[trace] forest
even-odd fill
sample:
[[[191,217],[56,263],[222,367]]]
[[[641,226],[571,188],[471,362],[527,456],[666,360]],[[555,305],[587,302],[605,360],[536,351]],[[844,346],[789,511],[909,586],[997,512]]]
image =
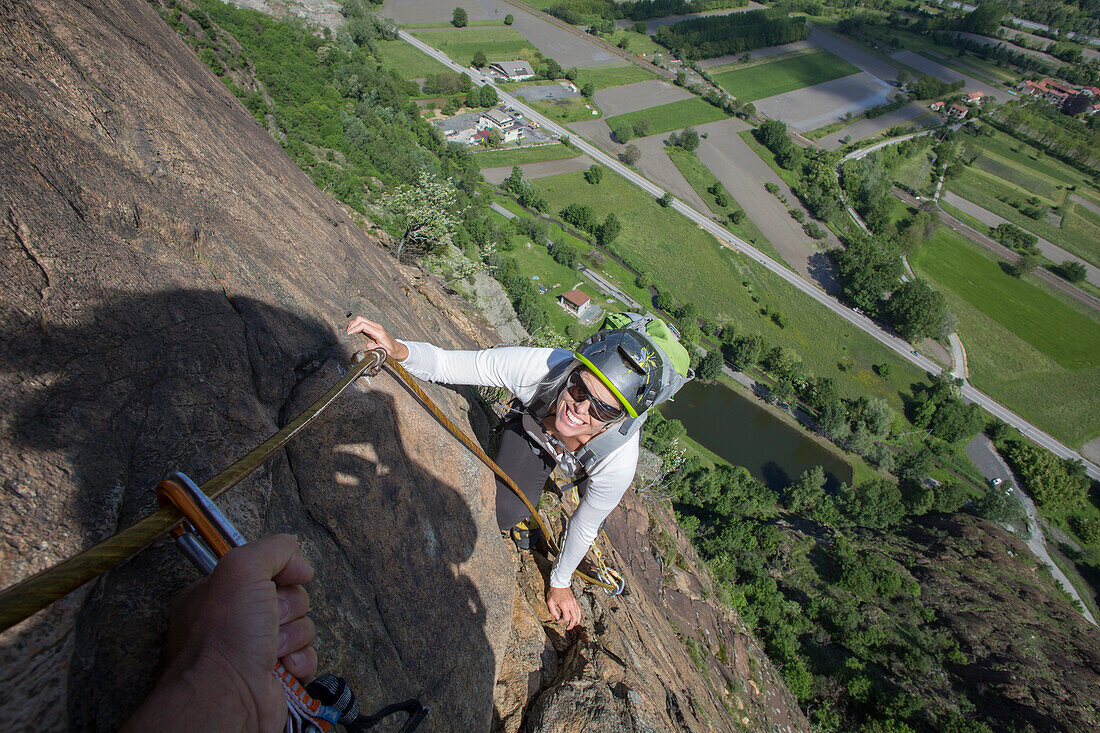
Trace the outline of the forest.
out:
[[[786,11],[759,10],[727,15],[695,18],[659,28],[654,36],[655,40],[668,48],[681,58],[689,60],[711,58],[803,40],[809,35],[804,17],[787,17]]]

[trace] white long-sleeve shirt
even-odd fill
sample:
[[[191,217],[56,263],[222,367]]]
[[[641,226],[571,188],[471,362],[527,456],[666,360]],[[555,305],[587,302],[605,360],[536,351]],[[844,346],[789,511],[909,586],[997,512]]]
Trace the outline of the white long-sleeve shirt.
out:
[[[533,400],[542,381],[556,365],[574,358],[572,352],[562,349],[515,347],[505,347],[476,351],[447,351],[427,343],[402,341],[409,349],[409,356],[402,364],[407,371],[420,379],[447,384],[504,387],[525,405]],[[550,586],[557,588],[570,587],[572,574],[594,541],[604,519],[617,506],[635,475],[639,453],[639,433],[635,433],[622,445],[615,449],[588,470],[584,497],[571,519],[563,548],[550,576]],[[571,462],[572,456],[560,456],[550,445],[543,445],[550,455],[555,456],[559,464]]]

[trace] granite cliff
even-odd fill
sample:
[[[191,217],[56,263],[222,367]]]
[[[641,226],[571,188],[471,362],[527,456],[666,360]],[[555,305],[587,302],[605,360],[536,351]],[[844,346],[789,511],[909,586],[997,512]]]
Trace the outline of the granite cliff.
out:
[[[9,585],[88,546],[148,513],[156,505],[149,485],[174,469],[202,481],[265,438],[336,380],[357,344],[342,335],[345,318],[354,311],[381,320],[405,337],[464,347],[488,346],[499,338],[477,313],[420,270],[395,266],[379,230],[357,225],[298,170],[268,134],[147,4],[138,0],[0,2],[0,249],[5,277],[0,280],[0,446],[0,585]],[[492,475],[442,430],[397,382],[383,374],[356,387],[312,430],[233,492],[223,506],[244,533],[295,532],[319,571],[311,589],[322,668],[346,675],[366,708],[415,695],[434,708],[427,730],[805,730],[804,717],[748,633],[732,615],[709,604],[707,579],[669,516],[632,497],[608,525],[614,556],[632,591],[627,597],[584,591],[585,630],[566,634],[549,621],[541,601],[544,568],[500,539],[494,523]],[[10,729],[113,730],[145,695],[158,672],[168,599],[196,576],[165,540],[0,636],[0,716]],[[432,386],[428,392],[453,420],[484,437],[486,420],[472,393]],[[676,541],[682,567],[662,568],[649,542],[656,531]]]

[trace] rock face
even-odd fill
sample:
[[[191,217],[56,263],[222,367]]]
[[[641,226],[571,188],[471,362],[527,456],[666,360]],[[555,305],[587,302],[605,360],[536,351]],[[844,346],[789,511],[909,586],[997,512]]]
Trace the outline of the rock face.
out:
[[[173,469],[203,481],[259,443],[334,382],[358,344],[342,335],[348,313],[360,313],[388,324],[396,334],[448,346],[485,347],[499,338],[428,277],[401,267],[294,166],[267,134],[142,0],[104,0],[94,3],[0,0],[0,231],[2,334],[0,341],[0,585],[8,586],[129,525],[156,507],[150,486]],[[618,512],[609,529],[636,591],[626,599],[589,595],[588,634],[563,637],[547,622],[535,560],[514,555],[495,529],[492,475],[446,433],[394,379],[384,374],[356,385],[319,423],[220,502],[246,537],[281,531],[296,533],[319,573],[310,589],[322,668],[346,675],[366,710],[414,695],[433,708],[430,730],[581,730],[591,721],[614,730],[735,729],[725,710],[744,710],[746,727],[785,729],[805,726],[747,637],[690,592],[664,595],[671,615],[725,645],[729,665],[707,656],[694,668],[651,594],[653,570],[640,513]],[[0,717],[10,729],[114,730],[147,693],[158,674],[168,598],[197,576],[168,541],[163,541],[0,636]],[[443,411],[468,430],[483,431],[481,413],[465,391],[428,386]]]

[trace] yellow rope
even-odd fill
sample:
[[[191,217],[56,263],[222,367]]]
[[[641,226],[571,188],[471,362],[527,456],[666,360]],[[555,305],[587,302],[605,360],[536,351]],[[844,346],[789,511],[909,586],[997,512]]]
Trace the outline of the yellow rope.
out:
[[[480,459],[521,499],[537,523],[547,541],[552,553],[556,555],[561,554],[556,541],[538,511],[510,477],[491,459],[477,443],[447,418],[420,387],[412,376],[397,362],[388,356],[385,365],[398,379],[406,387],[420,400],[423,405],[446,429]],[[618,586],[594,578],[579,570],[574,570],[575,574],[590,583],[606,589],[615,590]]]
[[[148,517],[86,550],[0,592],[0,632],[4,631],[139,552],[177,523],[182,517],[175,508],[162,508]],[[379,349],[367,353],[367,357],[353,365],[341,380],[291,422],[236,462],[201,485],[201,490],[213,499],[237,485],[250,473],[300,432],[320,414],[353,382],[366,371],[380,367],[385,352]]]

